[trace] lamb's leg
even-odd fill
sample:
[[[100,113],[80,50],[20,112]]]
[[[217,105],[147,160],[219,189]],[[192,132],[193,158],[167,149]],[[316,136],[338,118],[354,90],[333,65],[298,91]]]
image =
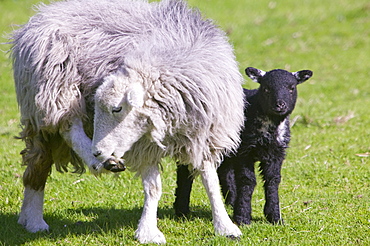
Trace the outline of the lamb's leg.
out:
[[[237,189],[237,198],[234,205],[234,213],[233,217],[235,222],[240,225],[245,224],[250,224],[252,219],[251,215],[252,209],[251,204],[252,194],[256,185],[256,178],[254,170],[254,163],[247,158],[244,161],[240,158],[236,164],[235,162],[235,173]]]
[[[177,166],[177,187],[175,193],[175,200],[174,204],[175,214],[178,216],[184,216],[190,213],[189,205],[190,201],[190,195],[192,187],[193,179],[187,165],[181,165],[181,164]]]
[[[234,159],[237,157],[225,157],[225,159],[221,164],[217,170],[218,175],[221,187],[222,193],[225,199],[225,203],[234,206],[237,194],[235,179],[234,168],[233,170]]]
[[[264,181],[265,196],[266,202],[264,208],[264,213],[267,219],[271,223],[283,223],[280,212],[279,197],[278,192],[278,188],[281,181],[281,171],[282,161],[277,161],[279,162],[265,164],[261,163],[262,174]]]
[[[106,169],[115,172],[124,171],[125,167],[122,160],[114,159],[113,158],[103,163],[100,162],[92,153],[92,142],[90,138],[86,134],[83,128],[83,124],[80,118],[74,118],[69,129],[59,132],[63,138],[67,143],[84,162],[88,166],[92,173],[99,173]]]
[[[216,234],[232,237],[238,237],[242,234],[238,227],[232,222],[227,213],[223,202],[220,189],[219,182],[216,169],[213,163],[206,161],[202,170],[199,170],[201,174],[203,184],[205,188],[211,204],[213,218],[213,222]]]
[[[139,222],[138,228],[135,233],[135,238],[139,240],[140,243],[155,243],[157,244],[166,243],[165,237],[162,232],[158,229],[157,224],[157,213],[158,203],[161,196],[162,190],[159,170],[158,165],[150,165],[146,167],[146,169],[141,171],[142,182],[144,190],[145,197],[143,210],[141,218]]]
[[[30,232],[44,231],[49,229],[49,227],[43,218],[43,212],[44,192],[45,184],[51,168],[53,161],[50,153],[47,149],[47,145],[41,136],[37,136],[31,139],[26,139],[27,148],[22,153],[24,162],[27,166],[23,176],[23,182],[25,187],[24,194],[24,198],[19,217],[18,223],[24,226]]]

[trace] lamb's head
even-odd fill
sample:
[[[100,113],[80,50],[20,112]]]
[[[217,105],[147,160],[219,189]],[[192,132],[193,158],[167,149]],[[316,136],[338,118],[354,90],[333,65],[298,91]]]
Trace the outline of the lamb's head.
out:
[[[268,72],[263,71],[252,67],[248,67],[245,71],[248,76],[254,81],[260,84],[258,91],[259,102],[265,114],[272,116],[280,116],[284,117],[290,114],[294,109],[297,97],[297,91],[296,89],[297,85],[302,83],[310,78],[313,74],[313,72],[309,70],[303,70],[296,72],[291,73],[285,70],[279,69],[272,70]]]
[[[103,82],[98,88],[95,95],[95,105],[94,128],[93,144],[92,149],[93,154],[100,160],[104,162],[110,159],[120,159],[132,146],[136,142],[145,134],[148,129],[148,124],[147,117],[142,113],[142,109],[144,102],[144,95],[143,80],[135,73],[129,73],[125,70],[121,70],[106,77]]]

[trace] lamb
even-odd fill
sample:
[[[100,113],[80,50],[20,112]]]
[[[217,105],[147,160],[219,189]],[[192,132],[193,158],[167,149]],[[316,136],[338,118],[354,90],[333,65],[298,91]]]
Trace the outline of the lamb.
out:
[[[157,208],[161,193],[161,180],[158,166],[162,157],[171,156],[182,163],[191,163],[191,169],[196,169],[200,174],[211,203],[214,227],[217,234],[234,237],[242,235],[239,229],[229,218],[223,203],[216,169],[220,163],[223,155],[236,150],[240,141],[240,133],[243,123],[243,91],[241,86],[243,79],[239,71],[233,50],[225,34],[209,20],[203,18],[199,12],[190,8],[182,1],[171,0],[149,3],[145,1],[121,0],[69,0],[39,6],[37,14],[13,34],[12,49],[14,76],[23,129],[20,136],[26,143],[26,148],[22,151],[23,161],[27,166],[23,179],[25,188],[24,199],[18,222],[31,232],[43,231],[49,228],[43,217],[43,202],[45,182],[54,162],[58,171],[68,171],[67,164],[72,162],[76,172],[83,172],[85,165],[94,173],[100,173],[105,170],[122,171],[127,167],[141,176],[145,196],[143,212],[135,236],[141,243],[165,243],[165,237],[157,227]],[[225,102],[224,98],[235,98]]]
[[[244,128],[241,134],[242,141],[236,154],[225,158],[217,171],[219,176],[222,191],[227,203],[232,205],[234,210],[233,220],[240,225],[251,223],[251,199],[256,183],[254,164],[258,161],[264,184],[266,202],[264,208],[264,213],[268,221],[272,223],[282,223],[279,204],[278,187],[281,180],[281,168],[284,161],[290,138],[289,116],[295,107],[297,96],[296,86],[310,78],[314,74],[309,70],[304,70],[292,73],[284,70],[278,69],[267,72],[248,66],[245,73],[254,81],[260,83],[260,87],[255,90],[244,89],[246,103],[244,112],[245,116]],[[177,172],[177,186],[174,206],[177,216],[189,214],[189,199],[192,183],[191,177],[187,167],[179,165]]]

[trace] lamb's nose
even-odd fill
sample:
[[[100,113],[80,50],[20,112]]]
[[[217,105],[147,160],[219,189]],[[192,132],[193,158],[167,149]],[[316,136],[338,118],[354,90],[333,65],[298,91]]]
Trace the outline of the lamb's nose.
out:
[[[92,154],[96,157],[100,156],[102,153],[102,151],[98,151],[100,150],[97,151]]]
[[[276,106],[281,109],[285,109],[286,108],[286,104],[285,101],[281,100],[279,100],[278,99],[277,104]]]

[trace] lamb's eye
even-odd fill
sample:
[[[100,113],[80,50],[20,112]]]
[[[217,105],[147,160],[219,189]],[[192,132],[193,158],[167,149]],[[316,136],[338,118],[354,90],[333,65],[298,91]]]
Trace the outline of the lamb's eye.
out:
[[[293,86],[291,87],[290,88],[290,92],[294,92],[295,91],[295,87]]]
[[[112,109],[112,113],[118,113],[122,111],[122,107],[113,107]]]
[[[270,91],[268,88],[264,88],[264,92],[267,93],[271,92]]]

